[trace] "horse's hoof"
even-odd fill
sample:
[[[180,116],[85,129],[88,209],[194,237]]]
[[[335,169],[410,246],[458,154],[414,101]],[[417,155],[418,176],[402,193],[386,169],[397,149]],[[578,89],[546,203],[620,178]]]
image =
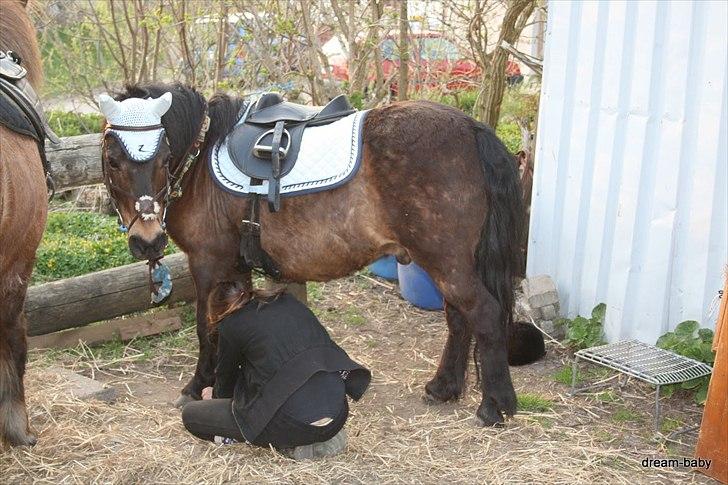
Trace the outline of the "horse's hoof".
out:
[[[500,421],[491,422],[491,421],[485,422],[481,417],[476,415],[474,419],[474,423],[476,427],[481,427],[479,428],[486,427],[497,428],[501,428],[505,426],[505,424],[502,418],[500,418]]]
[[[423,401],[428,404],[439,404],[458,400],[460,393],[456,390],[454,385],[447,384],[443,384],[439,379],[435,378],[425,386],[425,392],[423,396]]]
[[[37,436],[33,431],[28,430],[27,432],[23,432],[7,436],[5,441],[11,446],[15,447],[18,446],[32,446],[36,445],[37,441]]]
[[[500,427],[504,426],[504,417],[501,411],[499,411],[491,400],[487,400],[482,402],[476,413],[476,424],[480,427]]]
[[[185,405],[196,400],[191,396],[185,394],[181,394],[175,401],[174,403],[174,407],[178,409],[182,409]]]
[[[422,395],[422,399],[425,404],[431,405],[435,405],[444,403],[445,401],[441,400],[434,396],[429,393],[430,392],[424,391],[426,392]]]

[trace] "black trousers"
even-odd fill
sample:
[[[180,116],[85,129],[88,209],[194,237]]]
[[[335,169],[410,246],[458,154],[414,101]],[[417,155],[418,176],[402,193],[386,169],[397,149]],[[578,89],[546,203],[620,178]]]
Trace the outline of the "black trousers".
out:
[[[282,408],[274,416],[258,437],[253,440],[252,444],[265,447],[271,445],[277,448],[290,448],[325,441],[335,436],[343,427],[348,417],[348,403],[345,397],[340,411],[329,424],[322,426],[316,426],[303,422],[293,417]],[[246,442],[233,416],[232,399],[212,399],[188,403],[183,409],[182,414],[183,424],[188,431],[199,438],[206,440],[213,441],[215,436],[235,439],[240,442]]]

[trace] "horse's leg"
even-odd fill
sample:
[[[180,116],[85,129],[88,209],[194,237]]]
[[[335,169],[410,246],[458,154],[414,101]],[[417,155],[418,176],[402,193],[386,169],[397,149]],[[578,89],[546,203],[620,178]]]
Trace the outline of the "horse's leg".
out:
[[[41,162],[35,142],[0,125],[0,138],[2,145],[0,152],[0,440],[11,445],[33,445],[37,438],[30,429],[25,402],[24,377],[27,357],[26,324],[23,307],[37,249],[41,239],[47,215],[46,190]]]
[[[27,349],[25,317],[22,311],[23,304],[27,287],[25,283],[16,284],[11,288],[5,290],[0,307],[0,440],[13,446],[26,445],[35,445],[37,438],[30,428],[25,403],[25,396],[23,379],[26,365]]]
[[[426,400],[434,402],[444,402],[457,399],[461,396],[465,381],[465,377],[472,340],[472,329],[468,322],[454,306],[446,302],[445,309],[448,328],[448,335],[444,350],[435,377],[425,386]]]
[[[220,281],[245,281],[250,284],[250,273],[244,274],[237,271],[234,257],[227,259],[221,259],[216,256],[220,254],[226,254],[230,252],[221,249],[188,254],[189,266],[195,285],[196,299],[196,327],[199,346],[199,355],[194,375],[181,392],[181,396],[175,401],[175,406],[181,407],[189,401],[201,399],[201,390],[214,384],[214,372],[216,364],[217,341],[208,333],[207,308],[207,300],[210,293]],[[228,246],[236,244],[235,238],[231,237]]]
[[[501,308],[496,299],[486,288],[474,267],[465,265],[456,267],[442,268],[435,262],[423,261],[422,265],[435,280],[450,308],[455,308],[466,322],[463,326],[472,330],[478,350],[478,361],[480,369],[480,381],[482,393],[482,400],[476,415],[483,424],[494,425],[503,422],[504,415],[514,415],[516,408],[516,396],[509,371],[506,329],[501,320]],[[458,367],[454,364],[449,368],[458,371],[466,367],[469,354],[469,346],[461,346],[459,355],[451,355],[447,352],[458,348],[450,343],[451,335],[448,339],[440,368],[433,381],[437,381],[442,369],[448,361],[457,362]],[[450,388],[454,388],[453,382],[458,383],[456,374],[450,382],[446,381]],[[427,392],[432,392],[428,387]]]
[[[191,258],[189,264],[195,285],[196,301],[196,328],[199,345],[199,354],[194,375],[182,390],[180,396],[175,403],[175,406],[180,408],[190,401],[201,399],[201,391],[206,387],[213,385],[217,342],[209,338],[207,320],[207,299],[215,283],[210,272],[203,265],[195,264]]]

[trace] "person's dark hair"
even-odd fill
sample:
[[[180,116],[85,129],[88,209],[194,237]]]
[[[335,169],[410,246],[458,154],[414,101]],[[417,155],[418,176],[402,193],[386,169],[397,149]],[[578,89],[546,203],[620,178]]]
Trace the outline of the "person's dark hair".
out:
[[[272,301],[285,292],[285,286],[280,285],[265,289],[259,289],[248,287],[242,282],[238,281],[226,281],[218,284],[208,296],[207,304],[208,326],[213,330],[219,322],[227,316],[241,308],[254,299],[261,305],[268,303]]]

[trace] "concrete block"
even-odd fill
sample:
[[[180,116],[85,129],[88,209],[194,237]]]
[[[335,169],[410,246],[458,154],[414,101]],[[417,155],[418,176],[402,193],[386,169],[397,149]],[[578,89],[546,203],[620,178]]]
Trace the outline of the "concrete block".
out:
[[[542,308],[548,305],[555,305],[559,303],[558,291],[554,282],[548,275],[540,275],[524,280],[525,285],[524,292],[528,300],[529,305],[533,308]]]
[[[106,402],[112,402],[116,397],[116,390],[112,387],[108,387],[97,381],[73,372],[64,368],[52,367],[49,372],[60,376],[65,383],[66,387],[66,392],[75,398],[83,400],[95,399]]]

